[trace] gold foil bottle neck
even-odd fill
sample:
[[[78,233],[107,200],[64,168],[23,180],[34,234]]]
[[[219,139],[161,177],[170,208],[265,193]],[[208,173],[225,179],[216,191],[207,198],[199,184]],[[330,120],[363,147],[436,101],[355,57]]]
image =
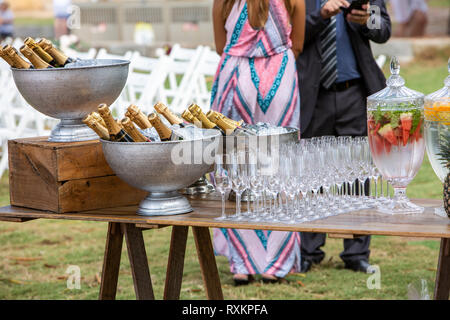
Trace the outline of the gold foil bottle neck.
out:
[[[51,66],[39,57],[31,48],[26,45],[23,45],[20,49],[20,51],[33,65],[36,69],[43,69],[51,67]]]
[[[138,107],[134,105],[130,105],[127,109],[127,111],[125,114],[125,116],[129,117],[132,121],[138,125],[140,129],[144,130],[153,126],[145,115]]]
[[[26,45],[37,54],[40,58],[46,62],[46,63],[51,64],[54,62],[54,58],[39,46],[37,44],[33,38],[29,37],[27,37],[24,42],[25,46]]]
[[[110,140],[109,132],[108,131],[106,127],[105,127],[100,123],[90,114],[89,114],[81,121],[87,125],[95,132],[96,132],[99,137],[104,140]]]
[[[15,65],[13,61],[14,60],[11,60],[9,56],[3,51],[3,48],[0,48],[0,57],[12,67],[15,67]]]
[[[63,66],[71,59],[67,56],[61,51],[54,47],[52,42],[44,38],[43,38],[36,44],[39,46],[46,52],[54,58],[58,65]]]
[[[200,107],[199,106],[195,104],[191,104],[188,108],[188,109],[194,117],[201,121],[203,127],[209,129],[215,128],[216,126],[216,124],[210,121],[202,111]]]
[[[13,63],[15,68],[24,69],[29,69],[33,66],[32,65],[23,59],[19,54],[15,48],[14,48],[10,45],[5,45],[2,49],[4,50],[3,51],[9,58]]]
[[[165,125],[164,124],[156,113],[151,113],[148,117],[148,119],[155,128],[159,135],[162,141],[169,141],[172,135],[172,130]]]
[[[181,119],[172,112],[167,106],[160,102],[159,102],[154,105],[154,109],[165,117],[169,123],[173,125],[178,124],[178,125],[183,123],[183,120]]]
[[[134,124],[129,117],[124,117],[120,122],[124,129],[132,138],[135,142],[148,142],[149,140],[136,128]]]
[[[118,123],[117,123],[113,117],[109,108],[106,104],[100,104],[98,107],[98,112],[103,119],[105,123],[110,135],[116,135],[122,130]]]

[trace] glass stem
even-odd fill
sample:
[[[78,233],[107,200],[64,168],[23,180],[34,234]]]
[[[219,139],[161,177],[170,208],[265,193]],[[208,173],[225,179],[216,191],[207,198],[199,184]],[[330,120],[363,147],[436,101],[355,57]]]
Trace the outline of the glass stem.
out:
[[[221,214],[222,218],[226,219],[224,218],[226,218],[225,209],[225,193],[223,193],[225,192],[221,193],[222,201],[222,216]]]
[[[394,195],[393,200],[397,202],[398,201],[408,201],[408,199],[406,195],[406,188],[402,188],[394,187]]]
[[[238,191],[236,194],[236,217],[240,217],[241,215],[241,195]]]

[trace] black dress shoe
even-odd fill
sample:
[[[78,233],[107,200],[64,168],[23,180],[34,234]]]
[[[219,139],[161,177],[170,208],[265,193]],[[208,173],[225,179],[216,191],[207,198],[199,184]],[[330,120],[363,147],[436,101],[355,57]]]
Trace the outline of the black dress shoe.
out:
[[[350,269],[357,272],[372,273],[376,272],[375,271],[368,262],[369,261],[363,260],[355,260],[357,261],[347,262],[345,263],[345,267],[346,269]]]
[[[303,273],[305,273],[309,271],[310,270],[313,263],[311,260],[302,259],[301,262],[301,268],[300,272]]]

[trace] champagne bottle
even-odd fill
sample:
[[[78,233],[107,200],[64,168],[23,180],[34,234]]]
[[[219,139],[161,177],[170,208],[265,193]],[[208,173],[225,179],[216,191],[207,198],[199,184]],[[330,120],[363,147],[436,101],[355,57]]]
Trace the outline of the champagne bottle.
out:
[[[235,126],[242,126],[243,124],[243,120],[237,121],[231,119],[216,111],[211,110],[209,111],[208,111],[206,115],[209,120],[213,122],[214,122],[214,115],[216,115],[221,119]]]
[[[124,129],[132,138],[135,142],[150,142],[150,139],[149,139],[142,134],[136,127],[130,119],[131,118],[126,117],[121,120],[121,123]]]
[[[199,106],[195,104],[191,104],[188,108],[188,109],[192,115],[198,119],[200,121],[201,121],[203,128],[210,129],[219,129],[216,124],[210,121],[202,111],[200,107]]]
[[[213,114],[211,116],[215,124],[222,129],[223,133],[224,131],[226,135],[236,135],[240,136],[245,135],[245,136],[256,135],[256,133],[249,131],[244,128],[233,124],[220,117],[220,114]]]
[[[15,67],[14,63],[9,57],[3,50],[3,48],[0,48],[0,57],[12,67]]]
[[[98,112],[105,122],[106,123],[106,127],[109,133],[111,142],[112,141],[123,142],[133,142],[133,140],[125,131],[115,120],[113,117],[109,108],[106,104],[102,104],[98,106]]]
[[[62,67],[69,63],[75,62],[75,59],[71,58],[67,56],[61,51],[55,47],[54,46],[52,42],[44,38],[43,38],[36,44],[39,46],[46,52],[53,57],[58,65]]]
[[[37,44],[33,38],[29,37],[28,37],[24,40],[24,44],[27,46],[34,52],[43,60],[47,63],[55,67],[59,66],[53,57],[45,51],[39,46]]]
[[[195,117],[192,114],[189,110],[185,110],[181,115],[184,120],[188,122],[193,124],[199,128],[202,128],[202,123]]]
[[[163,115],[171,125],[178,125],[181,127],[185,127],[185,124],[184,124],[182,119],[175,115],[167,106],[160,102],[159,102],[154,105],[154,109],[159,113]]]
[[[33,68],[33,66],[20,56],[16,49],[14,48],[10,45],[6,45],[3,47],[3,51],[8,57],[14,65],[15,68],[22,69],[28,69]]]
[[[96,132],[99,137],[104,140],[110,140],[110,136],[108,131],[106,127],[102,125],[99,121],[90,114],[89,114],[81,121],[87,125],[95,132]]]
[[[38,56],[31,48],[26,45],[24,45],[20,48],[20,52],[33,64],[34,68],[39,69],[53,68],[51,65],[47,63]]]
[[[130,118],[130,120],[134,122],[140,129],[144,130],[152,127],[152,125],[148,119],[144,114],[138,107],[134,105],[130,105],[127,109],[127,111],[125,114],[126,117]]]
[[[90,116],[100,123],[102,126],[106,128],[106,124],[103,119],[96,111],[90,113]]]
[[[175,132],[166,126],[159,117],[156,113],[151,113],[148,117],[148,119],[156,130],[158,134],[160,137],[161,141],[168,141],[183,140],[183,138],[175,133]]]

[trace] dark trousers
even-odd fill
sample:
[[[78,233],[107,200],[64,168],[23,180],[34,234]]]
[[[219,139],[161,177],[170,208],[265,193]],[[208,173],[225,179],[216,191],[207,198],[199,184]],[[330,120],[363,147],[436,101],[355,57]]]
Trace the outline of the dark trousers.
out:
[[[362,83],[352,86],[344,91],[336,92],[327,90],[322,87],[320,90],[315,110],[311,121],[308,127],[302,134],[302,138],[307,138],[326,135],[345,136],[367,136],[366,91]],[[326,234],[320,233],[309,233],[301,232],[301,249],[302,259],[311,260],[318,263],[324,258],[325,254],[320,248],[325,245]],[[369,247],[371,236],[364,236],[354,239],[344,239],[344,251],[339,255],[344,262],[350,262],[363,259],[368,261],[370,253]]]

